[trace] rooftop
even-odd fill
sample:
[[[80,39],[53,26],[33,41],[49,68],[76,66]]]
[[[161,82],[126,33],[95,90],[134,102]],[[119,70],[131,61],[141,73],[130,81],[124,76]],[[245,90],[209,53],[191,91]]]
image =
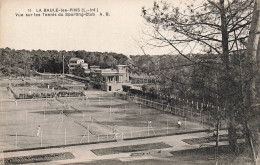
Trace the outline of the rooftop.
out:
[[[70,60],[74,61],[75,60],[83,60],[79,58],[71,58]]]

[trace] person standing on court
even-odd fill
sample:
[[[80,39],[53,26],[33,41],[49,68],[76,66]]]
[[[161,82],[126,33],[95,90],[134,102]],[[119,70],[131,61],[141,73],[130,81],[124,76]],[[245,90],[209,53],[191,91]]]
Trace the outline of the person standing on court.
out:
[[[178,124],[178,128],[182,127],[181,126],[181,121],[179,119],[177,123]]]
[[[40,135],[41,129],[40,125],[38,125],[37,130],[37,137],[41,136]]]

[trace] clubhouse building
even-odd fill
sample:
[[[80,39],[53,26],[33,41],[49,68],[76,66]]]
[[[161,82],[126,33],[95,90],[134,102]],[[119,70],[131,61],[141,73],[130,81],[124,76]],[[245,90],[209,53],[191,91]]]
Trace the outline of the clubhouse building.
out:
[[[90,70],[88,67],[88,64],[83,62],[85,61],[83,59],[75,58],[71,58],[69,61],[69,67],[70,73],[72,73],[71,71],[77,67],[78,65],[85,69],[85,73],[91,73],[96,76],[100,77],[99,82],[101,86],[101,90],[107,91],[109,92],[122,91],[122,85],[130,84],[129,77],[128,69],[127,65],[116,65],[116,68],[114,69],[111,68],[107,69],[100,69],[100,67],[98,66],[90,66]]]

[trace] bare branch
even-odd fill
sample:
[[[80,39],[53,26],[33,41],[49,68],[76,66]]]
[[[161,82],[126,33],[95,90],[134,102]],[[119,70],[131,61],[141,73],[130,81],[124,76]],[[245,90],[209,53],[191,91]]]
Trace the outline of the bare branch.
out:
[[[207,0],[207,1],[218,9],[221,10],[220,6],[219,6],[214,2],[210,0]]]

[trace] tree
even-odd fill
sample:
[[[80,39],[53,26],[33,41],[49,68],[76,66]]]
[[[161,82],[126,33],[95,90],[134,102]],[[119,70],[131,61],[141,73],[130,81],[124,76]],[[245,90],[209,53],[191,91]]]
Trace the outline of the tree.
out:
[[[249,26],[251,22],[252,14],[253,0],[248,1],[244,0],[234,0],[230,1],[226,0],[222,0],[214,1],[209,0],[199,6],[189,5],[186,10],[182,10],[175,6],[165,2],[159,3],[161,4],[155,2],[153,8],[149,9],[143,8],[143,16],[147,23],[153,27],[153,31],[151,33],[147,32],[147,34],[150,38],[148,44],[159,47],[169,47],[183,57],[188,62],[192,65],[196,65],[209,70],[214,74],[208,84],[203,86],[202,87],[217,97],[219,106],[226,109],[224,117],[229,121],[228,132],[229,130],[229,143],[232,150],[237,151],[238,146],[237,144],[236,125],[240,116],[238,116],[243,104],[241,92],[243,83],[241,83],[241,72],[237,71],[239,67],[241,70],[243,59],[240,53],[242,48],[245,46],[245,42],[248,37]],[[210,63],[199,58],[192,58],[186,55],[187,52],[192,52],[196,49],[201,49],[200,53],[212,54],[217,57],[214,64]],[[233,56],[239,56],[239,64],[235,63],[232,59]],[[186,47],[186,54],[182,49]]]
[[[77,75],[75,76],[86,77],[87,75],[85,72],[84,68],[83,68],[79,65],[78,65],[75,67],[76,68],[72,70],[72,74]]]
[[[247,62],[244,67],[246,69],[244,72],[244,77],[243,81],[247,84],[243,86],[242,92],[246,94],[243,101],[244,105],[243,111],[246,114],[243,121],[244,122],[245,132],[246,138],[251,150],[252,156],[256,165],[259,163],[260,145],[259,139],[260,133],[259,134],[260,129],[258,123],[259,125],[260,108],[255,106],[260,100],[257,96],[257,92],[260,88],[256,84],[259,80],[260,54],[260,0],[256,0],[255,2],[253,15],[249,38],[248,42],[246,58]],[[250,126],[251,123],[251,128]],[[253,130],[252,128],[253,125]]]
[[[42,50],[34,50],[30,51],[26,50],[16,50],[8,48],[0,48],[0,66],[4,68],[8,67],[8,69],[1,69],[2,73],[5,75],[15,74],[17,75],[29,75],[31,70],[35,70],[39,72],[62,73],[63,71],[63,55],[64,57],[64,67],[65,73],[69,73],[69,69],[68,65],[69,61],[72,57],[77,57],[82,59],[90,65],[99,65],[103,68],[107,68],[114,67],[119,64],[125,64],[127,57],[121,54],[111,53],[92,52],[80,51],[67,51],[61,50],[63,51],[49,50],[46,51]],[[22,69],[23,69],[23,73],[19,72],[18,74],[15,73],[16,67]],[[13,74],[12,71],[10,71],[13,70]]]

